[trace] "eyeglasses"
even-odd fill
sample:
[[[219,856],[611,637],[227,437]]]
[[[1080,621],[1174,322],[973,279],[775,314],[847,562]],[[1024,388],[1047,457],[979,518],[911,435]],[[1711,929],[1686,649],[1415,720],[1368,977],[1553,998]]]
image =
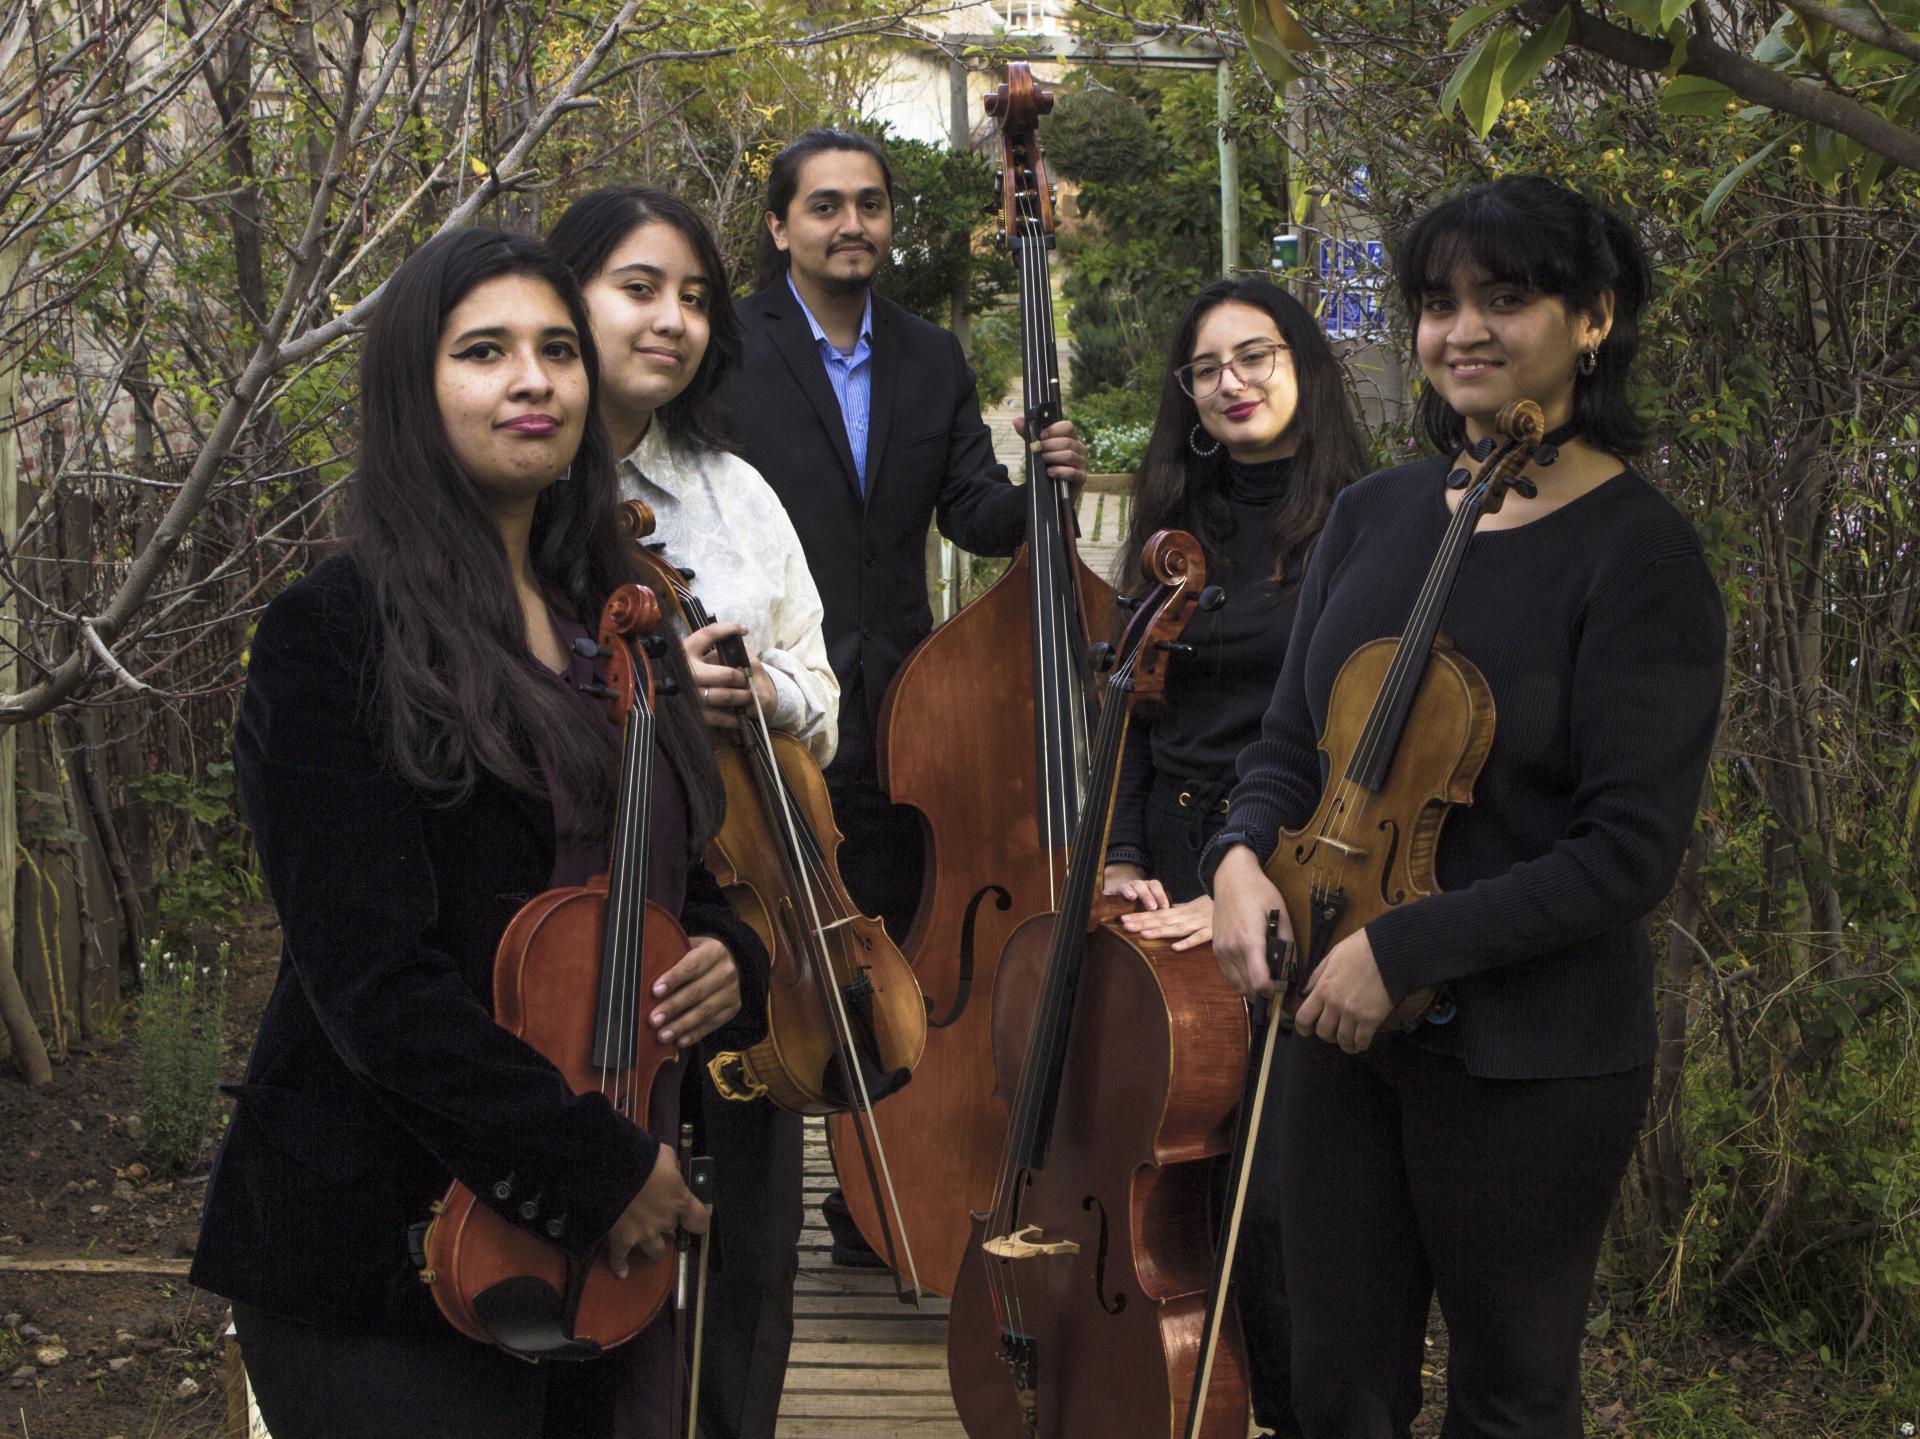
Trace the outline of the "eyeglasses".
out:
[[[1243,348],[1225,362],[1198,361],[1175,370],[1176,379],[1185,393],[1197,400],[1211,395],[1218,387],[1226,370],[1230,367],[1243,385],[1258,385],[1270,378],[1276,366],[1278,355],[1290,348],[1283,344],[1260,344]]]

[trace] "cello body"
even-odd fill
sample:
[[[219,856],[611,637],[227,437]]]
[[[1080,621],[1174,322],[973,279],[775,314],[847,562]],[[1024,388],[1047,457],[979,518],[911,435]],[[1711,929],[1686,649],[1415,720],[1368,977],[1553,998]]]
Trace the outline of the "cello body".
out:
[[[1048,1167],[1026,1175],[1014,1221],[1077,1245],[1077,1252],[1014,1261],[987,1257],[962,1269],[949,1328],[949,1370],[956,1404],[969,1439],[1071,1439],[1100,1435],[1175,1439],[1185,1422],[1213,1260],[1210,1195],[1214,1157],[1228,1151],[1242,1086],[1248,1034],[1245,1006],[1224,981],[1207,947],[1176,954],[1169,944],[1135,939],[1111,923],[1090,934]],[[1023,1063],[1057,916],[1045,914],[1022,925],[1001,957],[993,1005],[994,1064],[1003,1081],[995,1107],[1007,1105]],[[1245,1383],[1236,1345],[1224,1344],[1212,1370],[1205,1439],[1244,1439],[1247,1426]],[[1020,1298],[1015,1321],[1033,1340],[1032,1415],[1009,1378],[987,1276],[1019,1267],[1002,1288]],[[988,1216],[976,1213],[969,1228],[975,1251],[985,1242]]]

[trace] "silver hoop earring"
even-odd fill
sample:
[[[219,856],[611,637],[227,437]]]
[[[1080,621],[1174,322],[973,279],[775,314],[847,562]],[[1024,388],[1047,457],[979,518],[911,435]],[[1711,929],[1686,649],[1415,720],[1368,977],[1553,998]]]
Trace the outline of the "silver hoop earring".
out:
[[[1597,347],[1582,352],[1577,363],[1578,373],[1583,376],[1591,376],[1597,368]]]
[[[1216,438],[1210,448],[1203,449],[1200,444],[1200,437],[1203,432],[1203,425],[1197,421],[1191,428],[1189,436],[1189,448],[1200,459],[1210,458],[1218,454],[1221,448],[1221,441]]]

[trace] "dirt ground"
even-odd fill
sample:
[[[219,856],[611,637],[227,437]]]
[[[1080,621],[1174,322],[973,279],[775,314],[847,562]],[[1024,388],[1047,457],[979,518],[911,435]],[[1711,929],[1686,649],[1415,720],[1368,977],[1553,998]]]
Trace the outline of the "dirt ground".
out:
[[[194,1246],[207,1169],[228,1104],[223,1098],[200,1162],[185,1176],[168,1179],[150,1174],[140,1158],[132,1041],[74,1050],[45,1089],[32,1091],[12,1076],[0,1077],[0,1266],[0,1433],[11,1439],[185,1439],[219,1434],[226,1415],[223,1382],[225,1305],[187,1285],[183,1272]],[[238,1080],[277,966],[278,931],[265,909],[230,933],[232,958],[222,1059],[222,1080]],[[76,1258],[97,1266],[87,1273],[46,1272],[17,1266]],[[110,1272],[114,1264],[160,1272]]]

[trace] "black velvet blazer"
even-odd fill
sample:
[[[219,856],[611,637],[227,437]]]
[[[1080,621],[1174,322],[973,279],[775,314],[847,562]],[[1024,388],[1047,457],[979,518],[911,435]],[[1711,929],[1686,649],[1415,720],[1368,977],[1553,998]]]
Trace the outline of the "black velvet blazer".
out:
[[[650,1172],[657,1142],[595,1094],[575,1095],[546,1060],[491,1019],[491,970],[499,937],[524,900],[547,887],[556,853],[552,806],[484,776],[461,804],[435,804],[391,773],[370,719],[374,645],[370,591],[350,559],[333,559],[275,599],[258,625],[234,744],[239,788],[284,933],[283,961],[208,1189],[192,1282],[234,1300],[326,1327],[393,1329],[444,1326],[409,1256],[407,1232],[455,1176],[504,1216],[582,1258],[589,1257]],[[681,917],[688,931],[722,938],[740,966],[745,1005],[726,1042],[747,1042],[764,1023],[765,952],[701,866],[693,868]]]
[[[1027,501],[994,457],[990,432],[982,419],[972,373],[954,336],[876,295],[873,299],[871,398],[864,494],[853,460],[844,421],[804,312],[785,277],[739,305],[745,339],[744,358],[728,389],[731,433],[743,457],[765,477],[790,513],[824,604],[824,638],[842,690],[839,749],[829,777],[872,780],[874,723],[887,686],[906,657],[932,630],[924,543],[931,523],[960,548],[982,555],[1011,555],[1025,535]]]

